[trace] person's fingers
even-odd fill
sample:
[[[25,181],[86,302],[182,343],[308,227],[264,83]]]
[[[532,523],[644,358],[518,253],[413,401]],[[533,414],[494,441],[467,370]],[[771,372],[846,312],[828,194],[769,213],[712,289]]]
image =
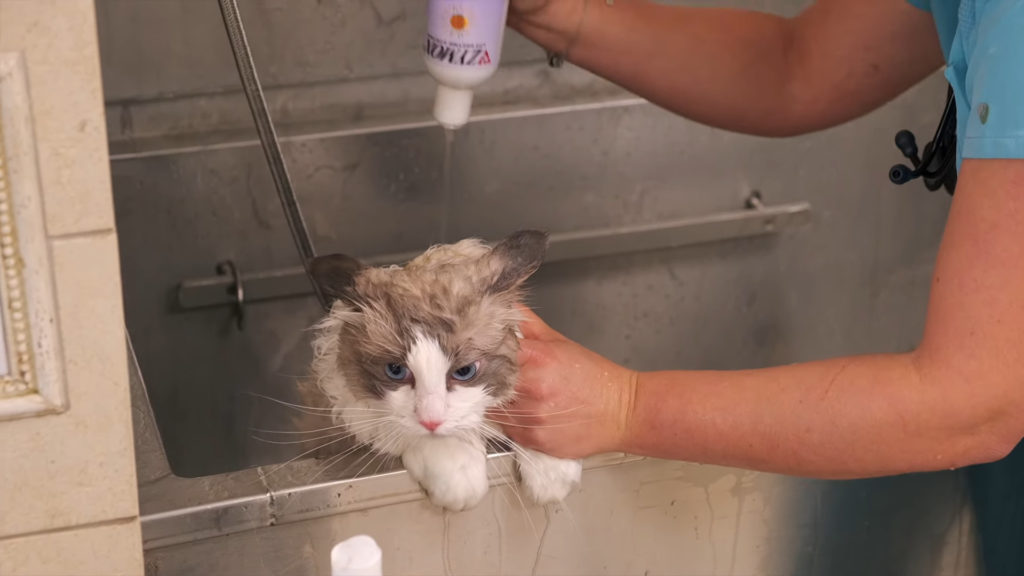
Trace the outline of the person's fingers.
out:
[[[537,315],[530,309],[521,305],[517,307],[523,319],[519,326],[524,338],[539,340],[560,340],[565,338],[562,335],[549,326]]]

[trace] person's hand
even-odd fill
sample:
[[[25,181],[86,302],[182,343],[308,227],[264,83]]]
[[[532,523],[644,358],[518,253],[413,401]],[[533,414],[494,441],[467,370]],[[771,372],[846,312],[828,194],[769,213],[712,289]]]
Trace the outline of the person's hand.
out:
[[[514,16],[518,18],[529,18],[537,15],[554,3],[552,0],[511,0],[509,6],[510,16]]]
[[[628,436],[633,396],[636,388],[637,374],[606,359],[559,334],[529,310],[522,309],[525,320],[519,325],[523,335],[519,359],[520,371],[516,400],[505,410],[499,409],[489,416],[502,425],[505,435],[520,445],[560,458],[581,458],[595,454],[623,450]]]
[[[585,0],[511,0],[509,6],[508,25],[538,43],[551,50],[565,52],[571,45],[579,31],[585,12]]]

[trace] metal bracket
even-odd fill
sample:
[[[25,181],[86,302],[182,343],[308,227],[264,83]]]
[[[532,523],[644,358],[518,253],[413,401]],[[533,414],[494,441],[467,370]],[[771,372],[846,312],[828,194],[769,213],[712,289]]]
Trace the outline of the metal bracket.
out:
[[[755,191],[745,201],[743,209],[701,217],[679,219],[649,224],[631,225],[552,234],[545,262],[549,263],[674,248],[770,234],[808,222],[811,209],[810,203],[800,202],[766,207],[760,193]],[[311,295],[310,284],[301,266],[232,276],[221,276],[183,280],[178,287],[178,305],[183,310],[226,305],[240,306],[237,292],[244,283],[245,302]],[[407,253],[383,255],[362,259],[369,265],[399,264],[411,260],[422,252],[416,251]]]

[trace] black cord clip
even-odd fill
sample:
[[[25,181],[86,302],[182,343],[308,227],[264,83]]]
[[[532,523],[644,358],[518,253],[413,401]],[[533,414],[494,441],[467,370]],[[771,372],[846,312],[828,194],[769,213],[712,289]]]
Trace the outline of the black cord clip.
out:
[[[889,173],[890,181],[900,186],[917,178],[922,178],[928,190],[935,191],[944,186],[950,195],[954,195],[957,179],[957,173],[955,168],[956,150],[956,103],[952,87],[949,87],[943,113],[932,140],[925,147],[923,157],[919,159],[917,142],[913,133],[908,130],[902,130],[897,133],[895,139],[896,146],[907,159],[911,161],[913,167],[902,164],[893,165]]]

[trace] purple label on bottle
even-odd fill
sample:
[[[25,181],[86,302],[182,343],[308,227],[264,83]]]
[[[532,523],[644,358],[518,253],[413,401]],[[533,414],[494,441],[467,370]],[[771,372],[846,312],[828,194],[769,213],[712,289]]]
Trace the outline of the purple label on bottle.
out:
[[[496,65],[500,57],[501,47],[507,12],[507,2],[503,0],[430,0],[427,32],[424,50],[427,56],[436,62],[459,67],[474,67]]]

